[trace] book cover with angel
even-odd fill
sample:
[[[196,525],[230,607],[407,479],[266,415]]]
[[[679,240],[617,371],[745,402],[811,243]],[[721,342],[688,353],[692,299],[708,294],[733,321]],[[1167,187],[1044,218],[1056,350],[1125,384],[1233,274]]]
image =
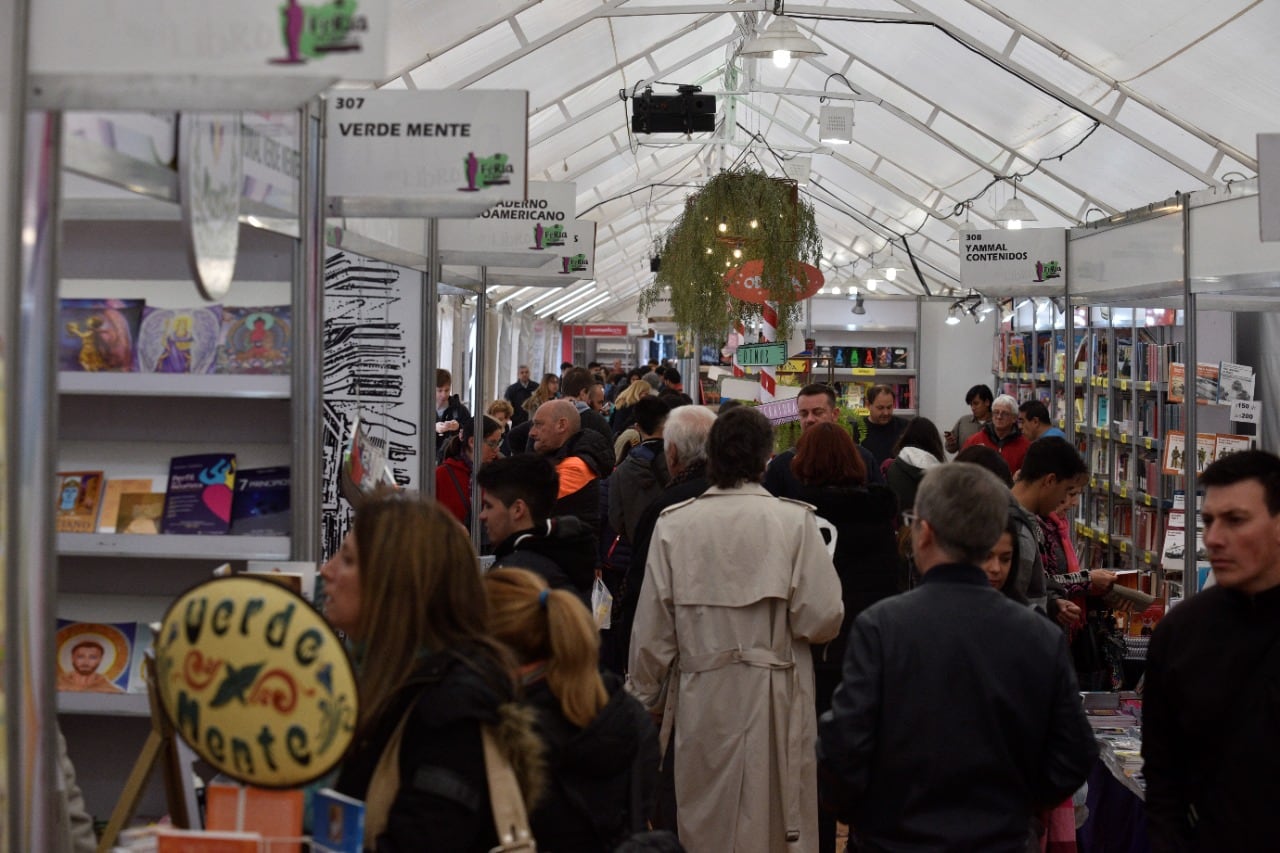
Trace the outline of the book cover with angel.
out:
[[[131,372],[134,368],[135,344],[145,302],[140,299],[64,299],[60,301],[58,356],[59,370],[81,372]]]
[[[59,619],[55,636],[57,676],[57,691],[123,693],[128,690],[137,627],[136,623],[96,623]]]
[[[102,499],[105,482],[103,471],[57,472],[56,487],[57,501],[55,515],[56,530],[61,533],[90,533],[94,531]]]
[[[146,373],[179,373],[202,374],[212,373],[216,364],[223,314],[221,306],[214,306],[178,309],[146,307],[143,312],[135,349],[136,371]]]
[[[256,374],[287,375],[291,368],[291,307],[286,305],[266,307],[223,307],[221,334],[218,348],[216,372],[227,374]]]

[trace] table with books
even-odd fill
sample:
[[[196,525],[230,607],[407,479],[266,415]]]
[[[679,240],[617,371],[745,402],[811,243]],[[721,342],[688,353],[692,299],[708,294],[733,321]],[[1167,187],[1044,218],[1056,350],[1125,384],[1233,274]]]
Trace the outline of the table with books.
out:
[[[1099,759],[1089,777],[1086,804],[1088,815],[1078,834],[1080,851],[1148,851],[1149,845],[1145,812],[1145,781],[1142,775],[1141,740],[1141,700],[1134,693],[1083,693],[1085,709],[1099,747]]]

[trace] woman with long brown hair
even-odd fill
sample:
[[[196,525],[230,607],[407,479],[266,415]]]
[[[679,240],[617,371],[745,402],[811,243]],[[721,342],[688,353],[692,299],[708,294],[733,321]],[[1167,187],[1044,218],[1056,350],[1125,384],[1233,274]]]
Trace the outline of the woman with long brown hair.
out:
[[[550,589],[539,575],[522,569],[502,568],[488,573],[482,581],[490,603],[490,632],[513,650],[518,657],[525,702],[536,711],[536,728],[547,748],[547,792],[531,815],[531,826],[540,848],[555,851],[610,851],[633,833],[642,830],[651,807],[658,766],[657,733],[642,705],[624,691],[620,678],[598,670],[599,632],[587,608],[572,591]]]
[[[540,752],[528,720],[511,704],[515,693],[511,656],[487,631],[488,609],[476,557],[462,528],[437,503],[393,494],[371,497],[358,507],[354,522],[337,553],[322,568],[325,617],[352,640],[360,700],[355,736],[335,786],[339,792],[368,801],[365,849],[418,850],[428,837],[433,851],[484,853],[497,845],[482,740],[483,729],[490,726],[522,784],[526,802],[531,802]],[[392,793],[375,809],[376,793],[389,783]]]
[[[867,468],[849,432],[836,423],[816,423],[801,434],[790,468],[802,488],[796,497],[813,505],[819,515],[836,529],[836,546],[833,560],[840,582],[845,614],[837,637],[824,646],[813,648],[817,714],[829,710],[833,691],[840,681],[846,643],[853,620],[861,611],[877,601],[905,589],[905,571],[899,559],[894,528],[898,500],[886,485],[868,484]],[[835,820],[830,814],[819,813],[819,853],[832,853],[835,848]]]

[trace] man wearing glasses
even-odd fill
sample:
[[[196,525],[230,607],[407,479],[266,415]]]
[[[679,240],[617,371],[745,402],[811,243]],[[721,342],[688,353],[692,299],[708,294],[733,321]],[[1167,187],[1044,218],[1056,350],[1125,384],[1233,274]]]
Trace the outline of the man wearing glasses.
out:
[[[992,419],[983,428],[964,443],[964,447],[985,446],[998,451],[1008,465],[1011,473],[1016,477],[1023,464],[1030,442],[1018,427],[1018,403],[1011,395],[999,395],[992,404]]]
[[[913,591],[881,601],[861,613],[853,623],[832,707],[819,721],[819,785],[823,805],[851,826],[852,849],[1022,851],[1029,848],[1034,813],[1059,803],[1087,778],[1098,751],[1080,701],[1064,634],[1048,619],[994,590],[979,566],[1005,529],[1009,492],[993,474],[971,463],[953,463],[929,469],[919,486],[914,514],[908,514],[914,560],[924,580]]]

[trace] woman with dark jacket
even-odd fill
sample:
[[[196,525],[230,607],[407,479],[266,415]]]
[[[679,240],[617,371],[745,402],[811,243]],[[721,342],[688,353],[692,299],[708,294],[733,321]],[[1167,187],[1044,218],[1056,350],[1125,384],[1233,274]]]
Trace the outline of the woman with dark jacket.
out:
[[[471,511],[471,471],[478,451],[481,466],[499,458],[503,432],[502,424],[492,418],[483,416],[484,435],[480,443],[476,441],[474,419],[462,424],[458,436],[450,440],[444,451],[443,461],[436,469],[436,498],[465,528],[470,529]]]
[[[420,850],[429,838],[431,850],[449,853],[488,853],[498,842],[490,801],[483,742],[486,731],[497,742],[500,755],[514,768],[527,804],[538,797],[541,751],[528,713],[515,703],[514,660],[487,632],[488,610],[475,553],[460,526],[435,502],[392,495],[371,497],[358,507],[353,525],[338,551],[323,567],[325,617],[352,640],[360,700],[353,742],[341,766],[335,788],[341,793],[366,801],[365,851]],[[398,775],[379,762],[385,754],[398,758]],[[385,783],[394,794],[380,797]]]
[[[867,485],[866,467],[849,433],[835,423],[819,423],[802,433],[790,468],[802,487],[798,498],[815,506],[817,514],[835,527],[837,536],[833,561],[841,582],[844,616],[840,632],[834,640],[813,650],[816,704],[819,716],[830,708],[832,694],[839,683],[847,638],[852,622],[861,611],[880,600],[905,590],[905,571],[899,559],[894,527],[898,504],[893,492],[883,485]],[[835,846],[835,816],[819,811],[819,852],[833,853]]]
[[[482,580],[490,603],[490,624],[493,635],[513,650],[519,661],[526,702],[536,713],[536,728],[547,748],[547,791],[531,812],[531,826],[539,849],[564,853],[610,852],[634,833],[642,831],[652,807],[658,767],[657,731],[641,704],[624,690],[620,678],[597,671],[599,633],[589,611],[576,596],[566,590],[551,590],[540,576],[521,569],[495,569]]]
[[[886,471],[886,483],[896,496],[899,506],[905,510],[913,507],[919,483],[928,469],[943,463],[945,459],[942,440],[933,422],[926,417],[918,417],[910,421],[895,445],[891,454],[893,458]]]

